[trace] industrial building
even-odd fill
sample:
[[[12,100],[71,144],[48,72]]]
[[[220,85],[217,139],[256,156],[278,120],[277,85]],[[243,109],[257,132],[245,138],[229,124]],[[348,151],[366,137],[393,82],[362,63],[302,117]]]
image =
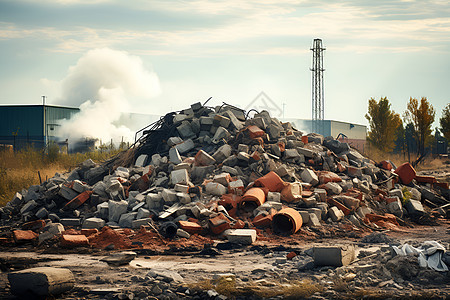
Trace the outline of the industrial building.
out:
[[[44,148],[49,141],[56,141],[55,133],[58,126],[60,126],[58,121],[65,119],[69,119],[75,114],[79,112],[79,108],[67,107],[48,105],[4,105],[0,107],[0,144],[6,144],[13,145],[14,149],[21,149],[30,146],[37,148]]]
[[[287,119],[284,121],[288,121],[297,129],[303,131],[306,133],[313,132],[318,133],[326,137],[330,136],[343,142],[347,142],[350,146],[356,149],[362,153],[365,151],[366,143],[367,127],[364,125],[339,121],[331,120],[317,120]]]

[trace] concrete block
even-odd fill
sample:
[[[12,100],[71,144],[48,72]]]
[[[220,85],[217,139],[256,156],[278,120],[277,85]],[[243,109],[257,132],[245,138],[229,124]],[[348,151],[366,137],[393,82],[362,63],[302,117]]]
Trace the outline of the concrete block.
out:
[[[282,129],[284,128],[273,123],[271,123],[266,127],[266,131],[269,135],[270,139],[273,140],[277,139],[281,136],[281,132],[285,130]]]
[[[247,245],[251,244],[256,241],[257,233],[256,235],[256,230],[252,229],[233,229],[227,232],[226,231],[226,236],[229,242],[234,243]]]
[[[231,135],[227,129],[221,126],[219,126],[213,137],[212,142],[216,144],[223,139],[226,141],[231,137]]]
[[[226,173],[221,173],[213,176],[213,182],[216,182],[221,184],[225,186],[228,186],[229,182],[230,182],[231,178],[230,174]]]
[[[199,150],[195,156],[195,160],[194,162],[195,166],[207,166],[212,165],[216,162],[214,158],[203,150]]]
[[[33,200],[32,200],[28,202],[20,209],[20,212],[22,215],[35,209],[39,205]]]
[[[366,215],[372,213],[372,210],[369,208],[365,206],[363,206],[359,207],[356,211],[356,215],[361,219],[364,219]]]
[[[310,213],[309,216],[309,220],[308,225],[311,226],[322,226],[321,222],[320,224],[320,219],[318,218],[316,214],[312,213]]]
[[[401,189],[393,189],[389,191],[389,195],[392,196],[400,198],[398,199],[403,199],[403,193]]]
[[[119,166],[114,172],[113,176],[119,177],[121,178],[128,179],[130,175],[130,172],[128,168],[123,167]]]
[[[164,189],[161,194],[162,197],[164,201],[164,204],[169,205],[171,205],[178,201],[176,200],[178,199],[175,191],[168,189]]]
[[[216,161],[217,163],[221,163],[227,158],[231,155],[232,151],[232,147],[230,145],[226,144],[223,145],[217,149],[217,150],[212,156]]]
[[[178,192],[177,194],[176,192],[177,199],[178,197],[178,201],[182,204],[186,204],[191,203],[191,198],[189,194],[188,193]]]
[[[17,296],[30,299],[33,298],[42,298],[51,297],[69,291],[74,287],[75,281],[74,275],[69,269],[48,267],[37,267],[9,273],[8,277],[11,293]]]
[[[64,185],[62,185],[59,190],[58,194],[67,200],[69,200],[69,201],[76,197],[79,193],[78,193],[72,189]]]
[[[108,200],[108,219],[109,221],[118,222],[122,214],[126,213],[127,212],[128,204],[125,200],[119,201],[110,200],[109,202]]]
[[[137,214],[137,212],[131,212],[129,213],[125,213],[120,216],[119,222],[118,222],[120,227],[125,228],[132,228],[132,223],[134,219],[135,221]]]
[[[318,184],[319,182],[318,176],[316,175],[314,171],[306,168],[302,171],[301,175],[301,179],[305,182],[309,183],[314,186]]]
[[[187,121],[183,121],[177,128],[177,130],[180,135],[183,139],[191,138],[195,136],[195,134],[192,129],[190,123]]]
[[[333,182],[329,182],[325,184],[325,187],[331,194],[338,195],[342,192],[342,187],[337,183]]]
[[[167,141],[167,145],[170,147],[174,146],[183,142],[183,141],[184,140],[179,137],[169,137]]]
[[[313,248],[313,252],[314,264],[317,266],[333,266],[337,267],[349,265],[356,257],[355,252],[355,247],[352,245],[348,245],[344,246],[319,246]]]
[[[296,149],[285,149],[284,156],[285,159],[295,159],[300,157],[300,155]]]
[[[404,217],[403,216],[403,209],[402,204],[400,200],[397,196],[393,196],[395,197],[390,197],[396,200],[391,201],[387,204],[387,208],[389,212],[400,218]]]
[[[169,158],[170,162],[174,163],[175,164],[180,164],[182,161],[181,157],[176,147],[172,147],[169,151]]]
[[[239,180],[229,182],[228,185],[228,191],[231,193],[238,195],[243,195],[245,188],[243,181],[241,179],[237,179]]]
[[[131,227],[133,229],[138,229],[142,226],[147,226],[150,221],[151,224],[152,219],[150,218],[140,218],[142,219],[138,219],[132,220]]]
[[[180,183],[184,184],[188,184],[190,182],[189,177],[189,175],[186,169],[181,169],[177,170],[173,170],[171,173],[171,181],[173,185]]]
[[[114,179],[107,182],[106,185],[105,191],[108,193],[112,193],[119,192],[123,191],[123,189],[122,185],[119,180],[115,179]]]
[[[82,228],[85,229],[100,229],[105,225],[105,221],[103,219],[95,217],[91,217],[93,218],[87,218],[83,223]]]
[[[60,218],[60,223],[65,227],[77,227],[81,225],[81,220],[78,218],[62,218],[61,220]]]
[[[406,201],[405,207],[407,210],[409,215],[416,217],[421,216],[425,213],[422,203],[419,201],[410,199],[407,203]]]
[[[188,152],[194,148],[195,148],[195,145],[192,139],[188,139],[180,143],[175,145],[176,149],[178,150],[180,154],[183,154]]]
[[[305,211],[301,210],[303,211],[298,211],[302,218],[303,224],[307,225],[309,223],[310,217],[310,213],[307,211]],[[316,215],[313,213],[312,213],[312,214]]]
[[[230,124],[231,120],[228,117],[220,115],[218,115],[218,114],[214,116],[213,125],[218,126],[216,127],[222,126],[220,127],[228,128]]]
[[[319,208],[309,208],[308,207],[307,212],[311,214],[312,213],[316,215],[319,220],[322,219],[322,210]]]
[[[342,220],[344,218],[344,214],[340,209],[335,206],[332,206],[328,211],[330,217],[334,222],[338,222]]]
[[[315,152],[309,149],[301,147],[298,147],[297,149],[298,153],[306,157],[307,158],[313,158],[315,153]]]
[[[100,218],[104,219],[108,219],[109,217],[109,206],[108,202],[104,202],[102,203],[97,205],[97,216]]]
[[[214,182],[210,182],[206,184],[205,188],[206,192],[212,195],[220,196],[227,193],[227,188],[223,185],[219,183]]]
[[[322,202],[326,202],[327,194],[326,190],[325,189],[321,189],[317,188],[313,190],[315,191],[314,192],[317,196],[317,200]]]
[[[150,193],[148,195],[147,193],[146,200],[147,206],[149,209],[153,209],[160,210],[163,208],[164,202],[162,195],[158,194]]]
[[[267,195],[267,201],[276,202],[281,202],[281,193],[277,192],[271,192],[269,191]]]
[[[136,160],[134,165],[138,167],[143,167],[147,165],[148,155],[146,154],[141,154]]]
[[[137,212],[137,214],[136,219],[140,219],[147,218],[150,216],[150,211],[147,209],[143,208],[139,208]]]

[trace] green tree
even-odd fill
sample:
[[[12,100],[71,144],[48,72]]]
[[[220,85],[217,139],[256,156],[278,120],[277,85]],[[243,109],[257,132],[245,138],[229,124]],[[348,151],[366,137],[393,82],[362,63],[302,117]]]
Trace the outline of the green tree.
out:
[[[441,129],[440,129],[446,139],[450,142],[450,102],[443,110],[442,115],[440,119],[440,123]]]
[[[397,129],[402,123],[400,116],[391,109],[391,105],[386,96],[377,102],[374,98],[369,99],[368,106],[368,112],[365,116],[369,122],[370,130],[368,133],[368,142],[378,149],[385,152],[391,152],[395,146],[394,140],[396,136]]]
[[[404,114],[404,118],[407,123],[412,123],[414,130],[414,137],[416,141],[418,147],[417,151],[418,155],[425,155],[425,149],[428,144],[432,141],[432,131],[431,126],[435,119],[435,111],[432,105],[428,101],[426,97],[421,98],[420,102],[416,99],[411,97],[407,105],[407,109]]]

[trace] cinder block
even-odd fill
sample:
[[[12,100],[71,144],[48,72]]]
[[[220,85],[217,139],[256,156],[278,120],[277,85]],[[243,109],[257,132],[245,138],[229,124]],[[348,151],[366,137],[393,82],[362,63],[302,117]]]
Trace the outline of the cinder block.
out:
[[[355,258],[355,247],[352,245],[347,245],[345,246],[321,246],[313,248],[313,252],[314,264],[317,266],[333,266],[338,267],[347,265],[351,263]]]
[[[315,173],[315,172],[309,169],[306,168],[302,171],[301,176],[302,180],[305,182],[309,183],[314,186],[318,184],[319,182],[318,176]]]
[[[173,185],[180,183],[185,184],[189,183],[189,175],[186,169],[178,169],[180,170],[175,170],[171,172],[171,181]]]
[[[140,219],[132,220],[132,223],[131,228],[135,229],[139,229],[142,225],[143,226],[149,225],[147,224],[153,220],[150,218],[142,218],[144,219]]]
[[[120,218],[121,215],[127,212],[128,204],[125,200],[119,201],[115,201],[112,200],[108,201],[108,209],[109,215],[108,219],[109,221],[118,222]]]
[[[205,188],[206,192],[212,195],[220,196],[227,193],[227,188],[221,184],[219,183],[214,182],[210,182],[208,183],[207,183]]]
[[[93,217],[91,218],[87,218],[83,223],[82,228],[85,229],[100,229],[105,225],[105,221],[104,220],[100,218]]]
[[[406,210],[407,209],[409,215],[414,216],[422,216],[425,212],[422,203],[419,201],[410,199],[405,205]]]
[[[344,217],[344,213],[338,208],[335,206],[334,206],[330,208],[328,212],[331,219],[335,222],[341,221]]]
[[[256,230],[252,229],[233,229],[226,233],[228,241],[232,243],[243,244],[251,244],[256,241]]]
[[[181,163],[182,162],[181,157],[176,147],[172,147],[169,151],[169,159],[172,163],[177,164]]]
[[[137,212],[129,212],[131,213],[126,213],[122,214],[119,220],[119,226],[123,228],[132,228],[132,223],[134,219],[135,221],[137,214]]]

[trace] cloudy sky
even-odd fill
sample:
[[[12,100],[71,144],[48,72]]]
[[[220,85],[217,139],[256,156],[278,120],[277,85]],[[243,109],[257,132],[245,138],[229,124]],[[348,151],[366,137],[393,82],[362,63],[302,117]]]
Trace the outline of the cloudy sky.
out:
[[[76,106],[100,93],[86,93],[91,82],[123,71],[125,75],[117,75],[109,88],[114,88],[117,81],[124,80],[141,82],[135,87],[131,82],[125,83],[125,95],[131,103],[125,108],[130,111],[160,114],[188,107],[191,103],[213,97],[209,105],[220,105],[222,101],[245,108],[263,90],[280,108],[284,107],[285,118],[311,118],[311,46],[314,38],[321,38],[326,49],[324,57],[325,75],[325,118],[366,124],[365,115],[369,98],[389,97],[396,112],[403,113],[409,97],[428,97],[440,118],[442,110],[450,100],[450,3],[446,0],[381,0],[377,1],[361,0],[334,1],[310,0],[209,1],[205,0],[183,1],[154,0],[150,1],[90,0],[0,0],[0,104],[39,104],[42,95],[46,95],[48,103]],[[83,85],[72,85],[70,79],[79,78]],[[104,59],[103,63],[90,63],[97,57]],[[144,88],[147,79],[152,92]],[[128,68],[127,61],[133,62]]]

